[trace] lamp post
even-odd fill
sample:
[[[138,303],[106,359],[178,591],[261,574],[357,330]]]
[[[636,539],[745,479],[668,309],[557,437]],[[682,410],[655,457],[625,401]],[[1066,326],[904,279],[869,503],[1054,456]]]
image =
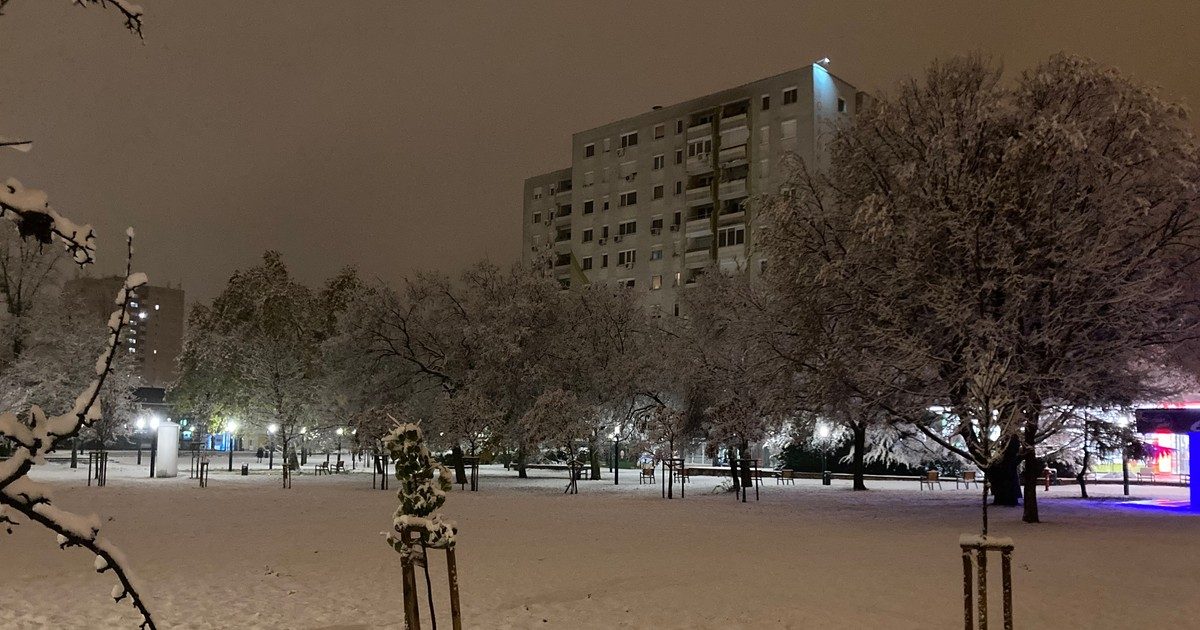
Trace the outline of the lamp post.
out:
[[[234,435],[238,427],[237,421],[233,420],[229,420],[226,424],[227,441],[226,441],[228,452],[228,471],[232,472],[233,468]]]
[[[831,429],[826,423],[818,423],[816,432],[821,441],[822,469],[822,485],[831,485],[831,475],[827,469],[827,465],[826,461],[828,441],[831,434]]]
[[[339,427],[336,431],[337,438],[336,439],[337,457],[336,461],[338,466],[342,465],[341,464],[341,449],[342,445],[341,441],[344,433],[344,429]]]
[[[142,463],[142,434],[145,430],[146,424],[144,417],[138,417],[135,423],[137,438],[136,440],[137,444],[137,464],[139,467]]]
[[[273,457],[275,442],[275,434],[278,428],[276,424],[272,424],[267,427],[269,438],[269,452],[268,456],[269,466],[269,470],[273,470]]]
[[[618,431],[615,430],[611,436],[613,441],[613,467],[614,485],[619,485],[619,474],[620,452],[619,446],[620,442],[620,435]]]
[[[149,475],[151,478],[155,477],[155,470],[156,456],[158,444],[158,437],[157,430],[159,426],[159,420],[157,416],[151,415],[149,422],[149,427],[152,432],[152,441],[150,453],[149,471]]]

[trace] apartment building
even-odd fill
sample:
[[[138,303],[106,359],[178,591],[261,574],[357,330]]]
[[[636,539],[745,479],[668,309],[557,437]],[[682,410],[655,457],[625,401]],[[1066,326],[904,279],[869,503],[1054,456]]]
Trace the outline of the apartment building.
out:
[[[144,388],[165,389],[176,377],[176,360],[182,349],[185,312],[184,290],[178,288],[148,285],[136,289],[130,303],[131,321],[122,341],[123,351],[132,355]],[[66,290],[79,298],[87,309],[100,321],[107,322],[110,314],[115,308],[114,299],[125,278],[119,276],[101,277],[78,277],[67,282]]]
[[[818,63],[753,82],[573,134],[570,167],[526,179],[524,187],[523,255],[526,260],[545,257],[564,288],[598,282],[643,290],[650,305],[663,314],[679,314],[678,292],[695,283],[698,274],[714,260],[724,267],[741,266],[760,273],[766,261],[754,248],[755,221],[746,201],[755,194],[780,189],[782,178],[777,164],[790,151],[819,167],[828,161],[824,145],[837,119],[853,115],[862,106],[863,95]]]

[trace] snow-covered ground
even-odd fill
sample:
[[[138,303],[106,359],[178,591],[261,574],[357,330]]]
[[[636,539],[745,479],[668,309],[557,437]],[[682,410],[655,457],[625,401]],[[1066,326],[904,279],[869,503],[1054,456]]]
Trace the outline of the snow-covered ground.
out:
[[[918,491],[916,483],[874,482],[870,493],[851,493],[844,481],[827,488],[803,479],[794,486],[763,485],[760,502],[739,503],[729,494],[712,494],[715,479],[694,478],[685,500],[661,500],[659,486],[638,485],[635,471],[624,471],[619,488],[606,480],[581,482],[578,496],[562,495],[562,473],[521,481],[499,467],[484,467],[480,493],[453,491],[444,510],[460,527],[458,556],[466,628],[952,628],[962,626],[959,533],[978,531],[978,492],[971,490]],[[58,464],[43,465],[34,476],[53,485],[60,507],[101,514],[107,536],[122,547],[147,587],[161,628],[400,628],[399,558],[381,539],[395,504],[394,491],[371,490],[370,475],[298,476],[291,491],[279,489],[277,476],[258,471],[245,478],[218,469],[205,490],[187,478],[186,459],[179,479],[145,479],[145,467],[113,463],[107,488],[84,488],[84,472]],[[1192,628],[1200,617],[1200,516],[1114,508],[1120,486],[1094,487],[1107,500],[1083,502],[1074,486],[1059,486],[1042,496],[1043,525],[1023,525],[1018,510],[992,509],[994,533],[1015,538],[1014,583],[1018,628]],[[58,550],[47,532],[27,523],[0,541],[0,628],[135,628],[135,611],[108,599],[112,577],[94,574],[86,552]],[[434,556],[439,622],[449,627],[441,559]],[[1134,487],[1137,496],[1185,499],[1184,489]]]

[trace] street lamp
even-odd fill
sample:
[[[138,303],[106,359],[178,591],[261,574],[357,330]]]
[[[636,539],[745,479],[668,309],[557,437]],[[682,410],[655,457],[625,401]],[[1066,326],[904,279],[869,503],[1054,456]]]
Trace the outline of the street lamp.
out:
[[[273,457],[275,442],[274,444],[275,434],[278,429],[277,425],[271,423],[267,429],[270,437],[269,450],[269,470],[273,470]]]
[[[831,485],[831,475],[827,469],[827,465],[826,461],[828,440],[832,432],[828,424],[822,422],[817,424],[816,433],[821,442],[822,468],[822,485]]]
[[[236,420],[228,420],[226,424],[228,459],[228,471],[233,472],[233,465],[234,435],[238,427],[238,424]]]
[[[337,459],[337,463],[339,467],[341,464],[341,442],[344,431],[343,427],[336,429],[337,439],[336,437]]]

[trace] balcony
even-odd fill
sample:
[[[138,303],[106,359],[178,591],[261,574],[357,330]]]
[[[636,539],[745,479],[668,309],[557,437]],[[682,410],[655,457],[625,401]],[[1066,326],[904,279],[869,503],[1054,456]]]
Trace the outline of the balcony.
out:
[[[571,230],[561,230],[556,233],[555,240],[556,243],[560,243],[569,242],[571,239]]]

